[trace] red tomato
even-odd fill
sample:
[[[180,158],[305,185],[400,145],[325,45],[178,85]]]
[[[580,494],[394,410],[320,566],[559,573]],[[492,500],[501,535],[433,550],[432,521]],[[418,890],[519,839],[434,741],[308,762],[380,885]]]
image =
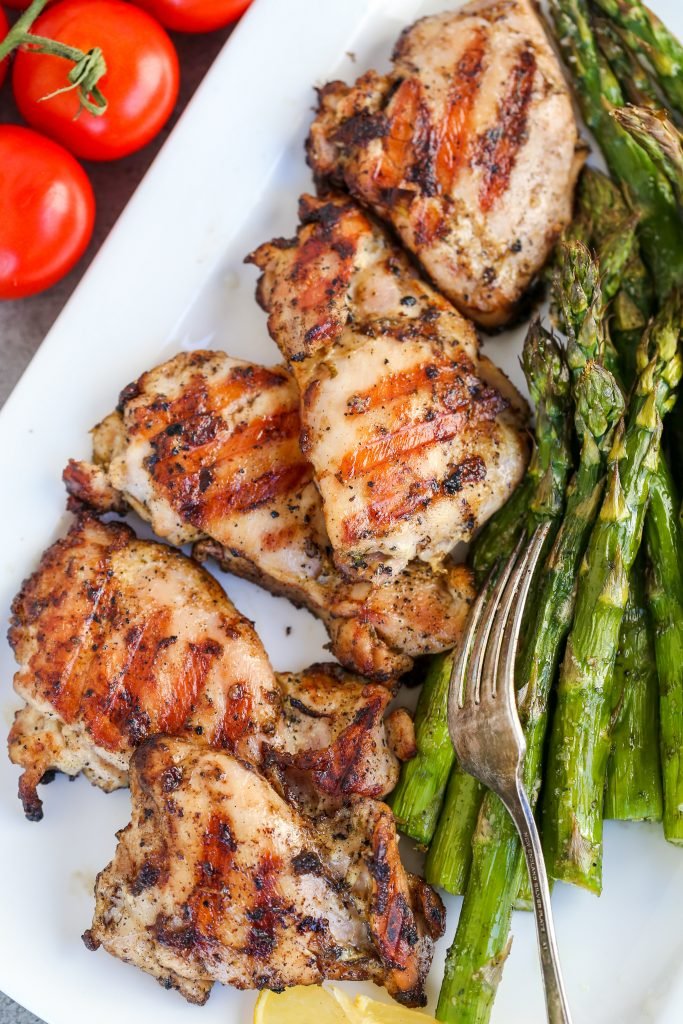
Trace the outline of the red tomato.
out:
[[[78,99],[75,92],[62,93],[47,100],[42,99],[65,85],[65,65],[64,59],[23,49],[16,53],[13,70],[13,89],[20,112],[32,126],[62,143],[79,157],[94,160],[115,159],[129,154],[142,147],[157,134],[172,112],[178,94],[179,72],[176,50],[164,29],[144,11],[122,0],[63,0],[43,13],[32,26],[32,32],[65,42],[85,52],[96,46],[102,48],[108,71],[98,84],[109,103],[106,113],[98,118],[84,109],[78,114]]]
[[[92,235],[95,207],[93,192],[85,172],[71,154],[55,143],[26,128],[13,125],[0,125],[0,299],[20,298],[43,290],[62,278],[81,257]]]
[[[9,27],[7,19],[3,9],[0,6],[0,42],[6,35]],[[8,63],[7,58],[0,63],[0,86],[2,85],[6,76]]]
[[[201,33],[224,27],[239,18],[249,6],[252,0],[135,0],[138,5],[146,9],[158,19],[166,28],[182,32]]]

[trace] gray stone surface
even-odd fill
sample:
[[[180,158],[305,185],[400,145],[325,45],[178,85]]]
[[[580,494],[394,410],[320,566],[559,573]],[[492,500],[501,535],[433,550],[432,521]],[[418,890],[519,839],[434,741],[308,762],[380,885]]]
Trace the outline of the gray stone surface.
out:
[[[0,407],[4,402],[108,233],[169,132],[229,34],[228,30],[201,37],[175,37],[180,56],[182,79],[180,99],[177,110],[164,132],[140,153],[112,164],[88,164],[87,169],[94,187],[97,201],[97,221],[93,240],[83,260],[63,281],[41,295],[18,301],[0,303]],[[41,1024],[37,1018],[0,993],[0,1024]],[[19,120],[13,106],[10,86],[6,83],[0,94],[0,123]]]

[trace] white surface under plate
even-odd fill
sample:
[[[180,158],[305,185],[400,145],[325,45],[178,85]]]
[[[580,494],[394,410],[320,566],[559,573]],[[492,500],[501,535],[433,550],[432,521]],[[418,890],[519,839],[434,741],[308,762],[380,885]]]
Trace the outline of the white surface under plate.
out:
[[[401,27],[418,16],[456,3],[444,0],[257,0],[227,45],[0,416],[0,479],[3,487],[0,607],[4,634],[10,600],[44,548],[67,528],[60,473],[68,458],[89,455],[88,429],[112,408],[121,387],[183,346],[214,346],[255,361],[276,362],[279,357],[253,296],[256,272],[241,260],[260,241],[295,230],[297,194],[312,187],[301,149],[314,98],[312,86],[335,76],[350,80],[369,66],[384,67]],[[88,953],[79,937],[91,921],[93,880],[115,850],[114,832],[129,820],[128,791],[105,795],[81,778],[72,783],[61,777],[45,792],[45,820],[38,825],[25,821],[16,796],[17,770],[0,756],[0,988],[52,1024],[145,1024],[162,1018],[166,1024],[247,1024],[256,996],[216,987],[206,1007],[192,1007],[139,971],[100,952]],[[602,900],[558,885],[554,901],[575,1024],[678,1024],[683,1018],[683,852],[665,844],[658,826],[608,826]],[[298,669],[323,656],[324,630],[311,616],[243,581],[219,576],[239,609],[255,621],[276,669]],[[496,1024],[540,1024],[544,1019],[532,918],[518,913],[514,921],[515,940],[493,1016]],[[519,382],[520,330],[490,341],[487,350]],[[8,730],[17,701],[10,689],[14,666],[8,646],[0,645],[2,728]],[[683,32],[681,0],[655,0],[654,6],[673,28]],[[447,941],[438,946],[427,990],[434,1008]],[[455,929],[459,900],[449,899],[448,940]]]

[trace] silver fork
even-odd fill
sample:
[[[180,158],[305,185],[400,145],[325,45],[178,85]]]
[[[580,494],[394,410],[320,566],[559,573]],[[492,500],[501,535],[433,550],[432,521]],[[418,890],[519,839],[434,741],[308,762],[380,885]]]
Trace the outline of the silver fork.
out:
[[[455,752],[463,768],[499,796],[514,821],[524,850],[532,888],[548,1020],[552,1024],[572,1024],[562,977],[552,916],[549,887],[539,835],[522,777],[526,743],[517,712],[514,679],[515,658],[524,609],[535,568],[541,555],[551,525],[547,523],[537,529],[526,547],[522,540],[498,576],[486,584],[473,606],[460,650],[453,665],[448,700],[448,725]]]

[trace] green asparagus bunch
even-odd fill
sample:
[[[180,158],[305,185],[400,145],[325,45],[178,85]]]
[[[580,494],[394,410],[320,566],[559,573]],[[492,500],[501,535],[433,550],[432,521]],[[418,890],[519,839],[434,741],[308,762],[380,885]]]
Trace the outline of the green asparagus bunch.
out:
[[[664,776],[665,834],[670,841],[680,842],[683,828],[680,824],[681,787],[679,783],[680,718],[683,713],[683,674],[673,667],[680,664],[678,653],[683,647],[683,620],[680,613],[680,595],[683,591],[683,568],[681,526],[676,516],[677,502],[666,465],[662,462],[655,478],[646,534],[650,566],[648,600],[655,633],[655,647],[660,690],[661,751]],[[660,111],[652,110],[653,97],[642,92],[639,109],[622,106],[624,96],[611,89],[611,119],[622,128],[659,171],[659,178],[671,181],[680,203],[683,196],[683,153],[679,129]],[[659,21],[639,3],[630,4],[622,0],[598,0],[600,6],[620,28],[622,41],[627,28],[626,42],[632,47],[638,38],[649,40],[648,51],[636,48],[657,71],[659,84],[680,113],[680,104],[667,88],[662,75],[670,74],[681,86],[680,67],[681,46]],[[631,204],[641,216],[650,214],[649,193],[640,189],[629,149],[620,153],[604,120],[604,106],[586,79],[586,67],[595,65],[590,59],[590,45],[585,45],[586,61],[571,68],[582,95],[584,109],[593,107],[593,128],[616,177],[624,189]],[[634,302],[614,302],[615,328],[612,332],[621,357],[626,382],[631,381],[633,346],[629,331],[620,330],[634,312],[636,324],[640,314],[647,313],[649,298],[641,274],[633,273],[637,268],[631,265],[625,270],[621,292]],[[667,431],[677,459],[683,458],[683,408],[677,408]],[[639,704],[626,705],[625,713],[632,721],[621,726],[632,731]],[[617,746],[612,759],[613,774],[624,774]],[[680,222],[670,214],[667,221],[658,221],[662,230],[673,225],[681,235]],[[626,83],[614,50],[610,58],[624,88]],[[677,284],[683,281],[676,259],[672,278]],[[603,221],[600,212],[592,219],[596,228]],[[592,201],[603,197],[606,189],[602,188],[600,198],[593,186]],[[590,30],[584,18],[580,27],[584,35]],[[595,185],[595,175],[588,179],[588,188]]]
[[[582,446],[578,469],[568,489],[565,515],[537,584],[538,600],[518,665],[518,678],[524,682],[518,696],[519,714],[528,744],[523,777],[533,806],[538,800],[549,698],[562,649],[572,619],[575,576],[603,493],[605,460],[612,443],[615,428],[623,412],[623,398],[615,379],[598,363],[604,343],[604,311],[595,265],[581,242],[565,245],[553,290],[556,307],[563,310],[569,329],[568,360],[572,366],[572,388],[575,404],[575,427]],[[461,1024],[483,1024],[488,1021],[502,967],[507,954],[512,909],[524,871],[524,861],[514,824],[498,798],[487,792],[474,836],[472,867],[454,943],[450,949],[436,1017]]]
[[[623,622],[615,666],[613,684],[619,696],[607,775],[605,817],[625,820],[660,819],[662,811],[658,725],[657,679],[649,613],[644,607],[644,568],[641,558],[631,574],[629,598]],[[592,214],[586,220],[588,241],[595,247],[601,266],[610,266],[609,254],[616,251],[618,258],[612,261],[614,272],[603,274],[603,293],[606,299],[615,296],[611,308],[612,334],[618,347],[620,378],[630,384],[635,373],[635,338],[639,339],[652,306],[652,292],[633,232],[633,221],[619,189],[601,173],[588,168],[580,186],[579,209],[583,202]]]
[[[654,13],[638,0],[593,0],[596,4],[621,30],[631,52],[642,56],[654,70],[659,85],[672,107],[679,112],[683,112],[683,46]]]
[[[671,186],[646,153],[610,116],[610,109],[624,106],[624,97],[616,76],[600,51],[593,33],[586,0],[551,0],[551,11],[556,29],[557,40],[573,79],[584,120],[593,133],[605,156],[610,170],[625,190],[630,204],[639,215],[639,237],[659,295],[664,297],[683,277],[683,230]]]
[[[569,373],[563,353],[553,336],[546,331],[537,319],[531,323],[524,345],[522,362],[530,394],[536,409],[536,446],[527,475],[530,491],[528,513],[520,527],[520,533],[527,525],[530,530],[543,518],[556,518],[561,515],[567,478],[571,469],[570,406],[571,401]],[[457,894],[462,893],[468,875],[472,851],[472,836],[484,791],[480,784],[457,766],[452,773],[438,823],[425,863],[426,878],[432,883]],[[505,557],[506,551],[498,546],[497,560]],[[510,552],[517,539],[510,536]]]
[[[611,684],[620,631],[629,590],[628,580],[641,540],[648,496],[659,461],[662,418],[670,409],[681,372],[679,341],[683,311],[681,294],[675,289],[643,336],[638,363],[639,374],[630,403],[627,422],[616,438],[610,454],[609,483],[580,571],[574,619],[561,672],[550,747],[544,815],[544,842],[549,875],[599,892],[601,888],[603,796],[610,745],[610,729],[614,700]]]

